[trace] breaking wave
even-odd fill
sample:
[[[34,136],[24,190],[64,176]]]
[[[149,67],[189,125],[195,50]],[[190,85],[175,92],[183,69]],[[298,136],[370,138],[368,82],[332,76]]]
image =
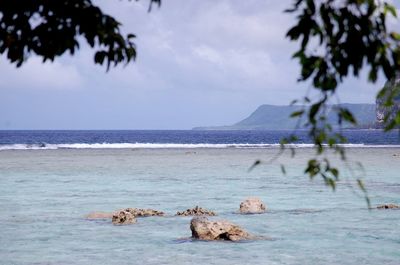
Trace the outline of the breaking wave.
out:
[[[46,150],[69,149],[184,149],[207,148],[221,149],[230,148],[236,148],[240,149],[251,148],[258,149],[279,148],[281,144],[250,144],[246,143],[240,144],[221,144],[199,143],[194,144],[172,143],[83,143],[61,144],[51,144],[42,143],[38,144],[6,144],[0,145],[0,150]],[[345,144],[340,145],[347,148],[400,148],[400,145],[378,145],[356,144]],[[314,144],[289,144],[285,147],[300,148],[312,148]]]

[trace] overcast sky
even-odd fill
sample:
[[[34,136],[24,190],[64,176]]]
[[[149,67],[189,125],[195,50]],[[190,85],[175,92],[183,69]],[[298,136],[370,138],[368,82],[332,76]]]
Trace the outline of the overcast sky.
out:
[[[138,55],[137,62],[126,67],[118,67],[106,73],[105,68],[93,64],[93,53],[85,44],[73,57],[66,55],[52,63],[42,64],[40,59],[31,57],[25,65],[18,69],[8,63],[3,55],[0,59],[0,129],[189,129],[196,126],[219,125],[229,125],[246,117],[261,104],[288,105],[293,99],[304,96],[309,86],[295,82],[299,75],[299,65],[290,57],[298,46],[285,39],[285,33],[294,23],[293,16],[282,13],[284,9],[291,5],[292,1],[230,0],[164,0],[160,9],[154,7],[151,13],[147,13],[148,1],[103,1],[93,1],[102,7],[104,11],[116,17],[123,25],[124,33],[135,33]],[[341,102],[373,103],[377,91],[385,82],[381,78],[376,85],[367,84],[364,80],[353,79],[346,82],[339,89]]]

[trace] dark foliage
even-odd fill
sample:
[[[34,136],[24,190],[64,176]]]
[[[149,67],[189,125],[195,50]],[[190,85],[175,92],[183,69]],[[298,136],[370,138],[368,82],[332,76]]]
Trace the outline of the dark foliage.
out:
[[[136,36],[132,34],[122,35],[120,28],[121,24],[113,17],[103,13],[101,9],[93,4],[91,0],[3,0],[0,4],[0,54],[5,53],[9,61],[13,63],[18,67],[24,63],[32,53],[40,56],[44,61],[51,60],[67,52],[74,54],[79,47],[80,36],[95,50],[94,61],[98,64],[105,64],[107,69],[120,63],[128,63],[134,60],[136,56],[136,50],[133,40]],[[160,4],[160,0],[150,0],[150,11],[152,3]]]
[[[339,84],[349,75],[358,77],[364,66],[369,68],[368,81],[375,82],[381,71],[389,81],[395,77],[396,73],[400,68],[400,34],[396,32],[389,32],[386,26],[388,16],[397,17],[396,9],[385,1],[363,0],[347,0],[343,1],[333,0],[318,1],[310,0],[295,0],[293,7],[285,12],[297,14],[297,24],[287,32],[287,37],[293,41],[299,41],[300,49],[292,56],[298,60],[301,66],[301,76],[299,81],[312,80],[313,87],[318,91],[320,96],[315,100],[305,97],[302,102],[308,105],[307,109],[293,113],[292,117],[306,118],[306,126],[317,148],[317,156],[325,152],[325,147],[332,148],[345,160],[345,150],[339,145],[346,142],[346,138],[340,132],[334,131],[326,118],[328,103],[334,95]],[[327,159],[317,159],[310,160],[305,171],[312,178],[319,174],[333,190],[339,174],[337,169],[331,167]],[[335,110],[337,114],[337,121],[339,125],[344,123],[357,124],[356,120],[348,109],[340,107]],[[392,96],[387,96],[387,88],[377,96],[385,95],[390,100]],[[365,191],[362,182],[358,182],[361,190]],[[395,124],[392,123],[388,129],[394,128]],[[283,143],[290,142],[290,139],[284,139]]]

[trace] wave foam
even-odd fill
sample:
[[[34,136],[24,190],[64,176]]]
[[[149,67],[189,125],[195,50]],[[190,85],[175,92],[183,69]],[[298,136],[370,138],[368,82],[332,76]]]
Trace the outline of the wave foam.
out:
[[[241,144],[212,144],[206,143],[192,144],[170,143],[95,143],[91,144],[87,143],[73,143],[71,144],[10,144],[0,145],[0,150],[45,150],[68,149],[184,149],[207,148],[221,149],[230,148],[237,148],[241,149],[250,148],[279,148],[281,144],[249,144],[245,143]],[[400,145],[378,145],[356,144],[344,144],[340,146],[348,148],[400,148]],[[315,146],[312,144],[289,144],[285,147],[300,148],[311,148]]]

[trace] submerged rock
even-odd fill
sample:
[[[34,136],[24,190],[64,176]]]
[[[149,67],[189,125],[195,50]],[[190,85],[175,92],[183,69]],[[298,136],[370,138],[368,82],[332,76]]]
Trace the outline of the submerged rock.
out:
[[[381,205],[377,206],[377,209],[400,209],[400,205],[392,204],[383,204],[385,205]]]
[[[245,214],[255,214],[264,213],[266,210],[266,206],[259,198],[255,197],[252,197],[248,198],[242,202],[241,201],[239,212]]]
[[[158,216],[164,216],[165,214],[164,212],[151,209],[128,208],[125,209],[121,209],[116,211],[112,213],[106,212],[94,212],[87,215],[86,216],[87,219],[112,219],[113,221],[118,219],[118,215],[122,216],[121,217],[126,215],[120,212],[124,212],[128,213],[133,216],[133,218],[139,217]],[[128,220],[124,222],[130,222],[129,220],[131,219],[129,215],[127,215],[127,219]]]
[[[250,234],[237,225],[234,224],[228,221],[223,220],[215,221],[210,221],[205,217],[196,217],[191,220],[190,227],[192,233],[192,237],[197,239],[204,240],[225,240],[234,241],[254,239],[256,238]]]
[[[114,214],[112,217],[112,223],[117,225],[121,225],[130,224],[136,223],[136,220],[133,214],[127,211],[123,210],[115,213]]]
[[[210,210],[205,209],[198,206],[195,207],[191,209],[188,209],[184,211],[179,212],[179,210],[176,214],[176,216],[201,216],[206,215],[210,216],[214,216],[218,215],[214,212]]]
[[[164,216],[165,214],[164,212],[151,209],[146,209],[132,208],[128,208],[123,210],[129,212],[135,217],[140,217],[157,216]]]
[[[113,217],[114,213],[102,212],[94,212],[92,213],[91,213],[87,215],[86,216],[87,219],[111,219]]]

